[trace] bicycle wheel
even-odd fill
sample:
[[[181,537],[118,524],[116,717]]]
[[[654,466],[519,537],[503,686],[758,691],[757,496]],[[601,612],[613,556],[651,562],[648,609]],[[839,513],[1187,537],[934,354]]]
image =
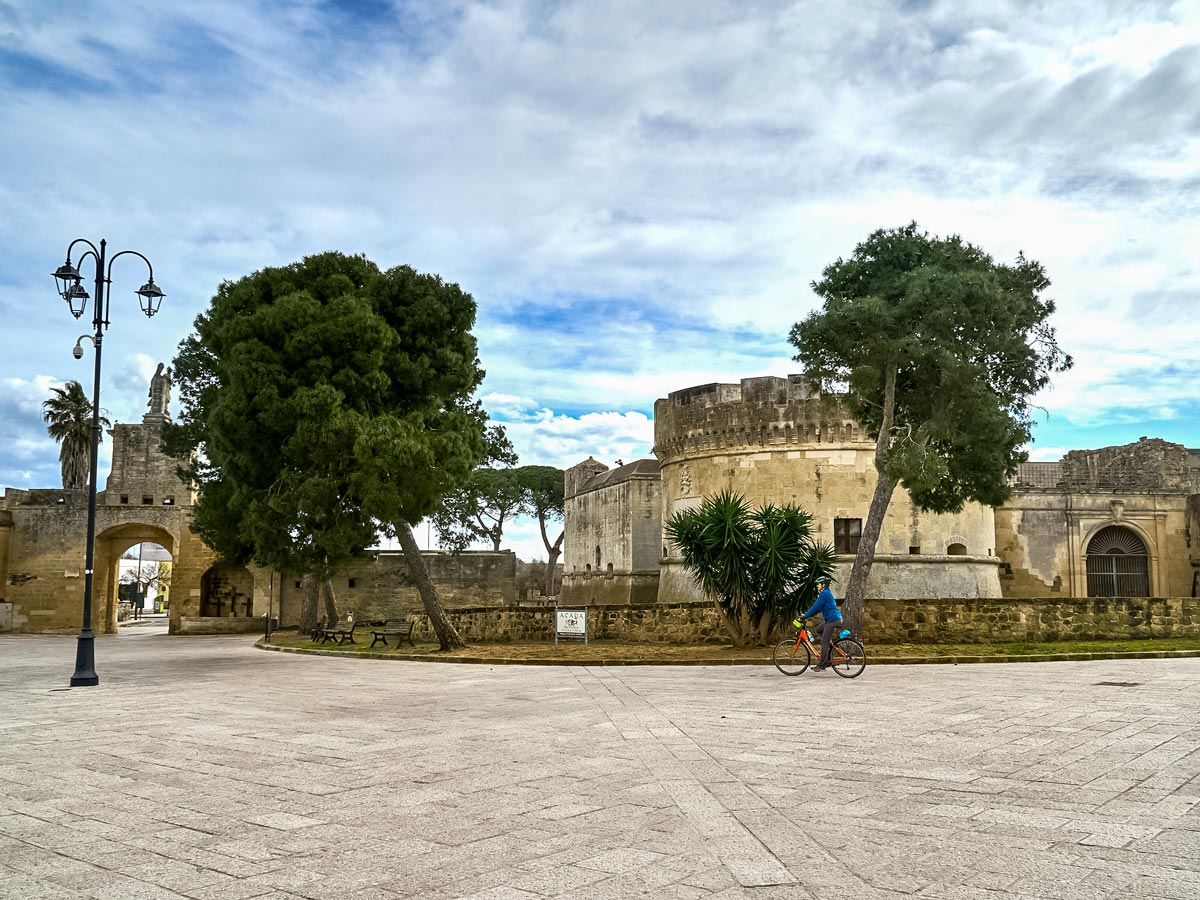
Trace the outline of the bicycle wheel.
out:
[[[860,642],[850,639],[834,640],[834,646],[841,654],[840,658],[835,654],[830,666],[836,674],[845,678],[853,678],[862,673],[866,664],[865,650]]]
[[[808,667],[811,661],[809,651],[806,645],[801,642],[797,648],[796,638],[782,640],[774,649],[772,659],[777,669],[785,675],[794,676],[803,673]]]

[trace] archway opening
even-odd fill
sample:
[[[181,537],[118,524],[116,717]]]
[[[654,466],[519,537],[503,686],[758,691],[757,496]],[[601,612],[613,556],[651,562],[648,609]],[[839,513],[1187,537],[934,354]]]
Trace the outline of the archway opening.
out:
[[[118,562],[117,597],[118,601],[118,622],[130,619],[137,621],[144,618],[164,616],[168,613],[173,558],[171,553],[160,544],[146,540],[128,548],[121,556]]]
[[[1141,539],[1129,529],[1116,525],[1103,528],[1089,541],[1086,556],[1087,588],[1089,597],[1148,597],[1150,593],[1147,549]]]
[[[128,621],[135,613],[137,596],[142,598],[141,615],[153,615],[156,601],[169,602],[169,584],[175,547],[171,534],[163,528],[143,523],[129,523],[111,528],[97,534],[95,544],[95,572],[93,582],[93,624],[102,633],[117,633],[119,621]],[[164,580],[159,578],[158,563],[165,563]]]

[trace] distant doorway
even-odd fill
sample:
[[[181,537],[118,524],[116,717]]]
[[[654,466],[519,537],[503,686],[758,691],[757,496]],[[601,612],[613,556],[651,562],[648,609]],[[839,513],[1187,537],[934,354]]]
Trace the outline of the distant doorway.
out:
[[[1148,597],[1150,593],[1147,550],[1141,539],[1129,529],[1119,526],[1107,526],[1097,533],[1088,544],[1086,559],[1088,597]]]

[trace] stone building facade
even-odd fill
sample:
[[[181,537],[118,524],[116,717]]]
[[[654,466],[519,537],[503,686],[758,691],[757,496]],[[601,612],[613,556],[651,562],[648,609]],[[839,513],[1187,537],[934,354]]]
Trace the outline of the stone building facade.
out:
[[[1020,468],[1010,500],[995,511],[998,544],[1003,562],[1001,579],[1006,596],[1131,596],[1176,597],[1197,596],[1200,550],[1196,543],[1200,524],[1200,452],[1158,439],[1143,438],[1134,444],[1087,451],[1070,451],[1061,462],[1026,463]]]
[[[659,464],[656,460],[639,460],[611,471],[591,457],[565,473],[565,504],[568,524],[564,537],[564,568],[560,599],[563,604],[623,604],[656,602],[658,597],[662,515]]]
[[[592,458],[566,471],[563,602],[596,604],[637,602],[684,603],[701,598],[676,551],[663,539],[665,524],[676,512],[697,507],[704,497],[729,488],[755,502],[795,502],[813,515],[815,535],[839,551],[838,583],[846,583],[875,485],[874,444],[855,421],[814,394],[802,376],[747,378],[736,384],[708,384],[677,391],[655,403],[655,459],[640,460],[611,471]],[[1200,556],[1195,540],[1200,526],[1200,451],[1159,440],[1142,440],[1130,446],[1071,452],[1059,463],[1028,463],[1021,468],[1011,500],[997,509],[970,502],[957,514],[921,513],[901,487],[895,492],[884,521],[866,593],[876,599],[1132,596],[1196,596]],[[655,547],[660,552],[656,565],[648,561]]]

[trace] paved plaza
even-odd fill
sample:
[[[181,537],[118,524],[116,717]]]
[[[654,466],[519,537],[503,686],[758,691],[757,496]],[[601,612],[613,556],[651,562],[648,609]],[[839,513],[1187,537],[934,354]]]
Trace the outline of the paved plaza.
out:
[[[1004,665],[874,667],[854,682],[819,673],[788,679],[769,667],[576,667],[484,666],[356,660],[263,652],[247,637],[172,638],[152,624],[96,641],[100,687],[67,690],[76,641],[62,636],[0,636],[0,898],[151,900],[462,898],[497,900],[660,898],[1003,899],[1200,898],[1200,659]]]

